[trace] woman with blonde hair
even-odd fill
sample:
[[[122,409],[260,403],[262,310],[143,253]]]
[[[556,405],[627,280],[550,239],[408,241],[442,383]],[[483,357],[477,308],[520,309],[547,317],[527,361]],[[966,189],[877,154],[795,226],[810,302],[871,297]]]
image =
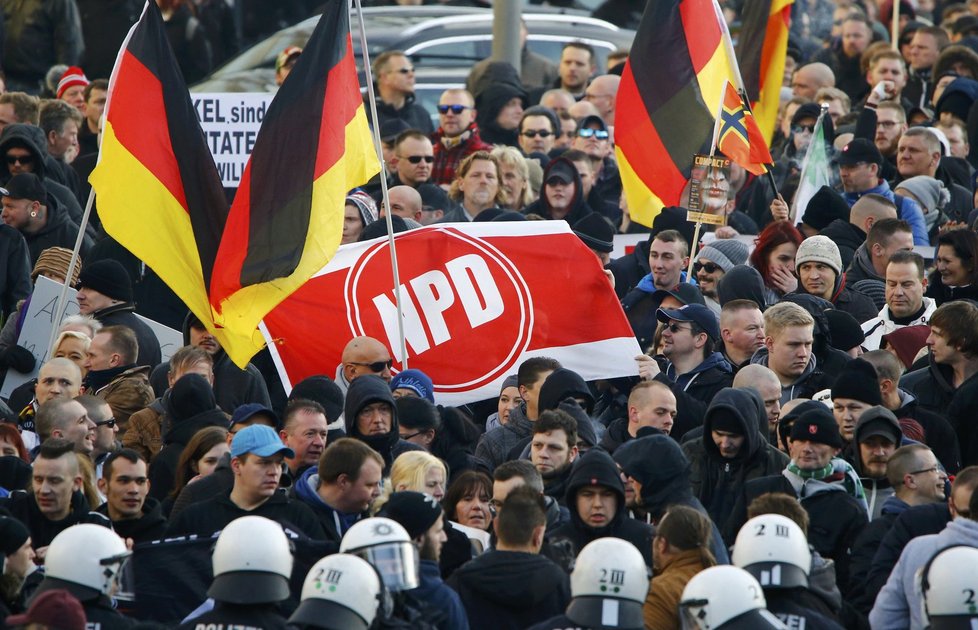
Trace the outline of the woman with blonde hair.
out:
[[[57,358],[66,358],[77,365],[81,371],[83,379],[86,373],[85,365],[87,358],[87,351],[91,343],[91,338],[81,332],[66,330],[59,334],[54,345],[55,351],[54,356]]]
[[[430,494],[439,502],[444,498],[447,480],[447,470],[445,464],[438,458],[425,451],[407,451],[396,458],[392,466],[389,485],[392,492],[408,490]]]

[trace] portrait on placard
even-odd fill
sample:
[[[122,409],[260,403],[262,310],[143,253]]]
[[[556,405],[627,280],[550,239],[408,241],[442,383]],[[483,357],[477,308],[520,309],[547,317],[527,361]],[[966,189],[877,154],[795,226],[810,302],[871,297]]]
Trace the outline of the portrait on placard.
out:
[[[714,156],[697,154],[694,158],[688,189],[688,210],[687,221],[697,222],[720,226],[726,224],[728,212],[731,205],[729,197],[730,187],[730,160],[722,156]]]

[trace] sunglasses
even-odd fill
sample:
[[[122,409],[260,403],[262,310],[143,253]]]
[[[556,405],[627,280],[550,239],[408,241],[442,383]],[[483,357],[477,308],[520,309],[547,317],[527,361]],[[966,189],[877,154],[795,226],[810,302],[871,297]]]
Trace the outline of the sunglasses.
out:
[[[422,160],[429,164],[433,163],[434,159],[434,155],[430,155],[424,156],[416,155],[414,156],[409,156],[401,158],[408,160],[412,164],[419,164]]]
[[[351,365],[357,365],[367,367],[374,373],[379,373],[392,367],[393,361],[389,359],[385,361],[378,361],[369,363],[357,362],[350,362]]]
[[[667,328],[674,334],[678,333],[684,330],[691,330],[692,327],[688,328],[675,323],[671,323],[666,325],[666,329]]]
[[[460,115],[464,110],[472,109],[471,107],[459,104],[455,104],[451,105],[438,105],[437,109],[440,114],[446,114],[450,111],[456,115]]]
[[[106,420],[100,421],[94,423],[97,428],[105,426],[109,428],[114,428],[116,425],[116,418],[110,418]]]
[[[6,163],[9,165],[20,164],[25,165],[33,163],[33,157],[28,155],[26,156],[22,156],[6,155]]]
[[[582,138],[589,138],[593,137],[599,140],[605,140],[609,138],[609,133],[605,130],[585,128],[584,129],[580,129],[577,133],[578,136]]]
[[[806,132],[813,133],[814,129],[814,125],[794,125],[791,130],[795,133],[799,133]]]
[[[693,266],[694,273],[698,273],[702,270],[711,275],[722,268],[717,265],[710,262],[704,263],[696,262]]]
[[[523,132],[522,131],[522,135],[529,138],[534,138],[538,136],[538,135],[542,138],[546,138],[552,136],[553,132],[546,130],[527,130]]]

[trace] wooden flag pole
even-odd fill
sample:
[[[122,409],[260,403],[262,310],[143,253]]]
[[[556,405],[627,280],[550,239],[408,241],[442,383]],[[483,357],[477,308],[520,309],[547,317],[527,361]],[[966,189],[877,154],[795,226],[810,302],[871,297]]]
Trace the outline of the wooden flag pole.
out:
[[[52,327],[48,347],[48,356],[52,356],[56,350],[54,346],[67,305],[67,296],[71,278],[77,265],[81,246],[84,241],[86,231],[94,201],[95,195],[94,187],[92,187],[89,194],[76,239],[65,277],[56,305],[52,320]]]
[[[375,94],[362,12],[361,0],[355,0],[359,26],[362,56],[372,121],[372,132],[376,153],[381,165],[380,179],[383,203],[386,210],[385,215],[393,275],[394,292],[397,316],[397,327],[399,338],[400,362],[403,369],[408,369],[408,358],[406,347],[398,265],[387,181],[387,168],[384,160],[379,129],[379,125]]]

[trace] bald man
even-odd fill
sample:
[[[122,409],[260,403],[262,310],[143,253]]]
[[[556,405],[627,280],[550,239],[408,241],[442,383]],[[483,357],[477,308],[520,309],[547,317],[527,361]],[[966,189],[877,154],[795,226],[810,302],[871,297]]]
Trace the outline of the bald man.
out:
[[[600,116],[600,112],[594,104],[586,100],[582,100],[572,105],[568,110],[568,112],[578,123],[585,118],[592,115]]]
[[[609,127],[614,125],[615,115],[616,96],[621,79],[619,75],[600,75],[592,80],[585,91],[585,100],[593,104],[598,110],[599,114]]]
[[[355,378],[367,374],[373,374],[381,377],[389,383],[392,377],[390,370],[392,362],[388,349],[377,339],[366,336],[354,337],[345,347],[341,357],[341,364],[338,366],[335,381],[345,394],[349,385]]]
[[[768,430],[769,440],[772,444],[776,444],[776,437],[777,427],[781,412],[780,398],[782,391],[780,381],[775,373],[767,367],[759,364],[750,364],[740,369],[734,377],[733,386],[736,389],[751,388],[758,392],[763,400],[768,421]]]
[[[819,89],[826,87],[835,87],[835,77],[831,68],[823,63],[816,62],[800,67],[795,73],[792,79],[792,95],[813,100]]]
[[[421,224],[423,203],[419,192],[413,187],[405,185],[391,187],[388,192],[390,203],[391,213],[405,219],[411,219]],[[386,208],[382,202],[380,205],[379,216],[382,218],[386,216]]]
[[[821,234],[832,239],[838,247],[843,269],[848,268],[852,261],[856,250],[865,243],[869,231],[876,221],[886,218],[897,218],[896,206],[884,196],[873,193],[864,195],[852,205],[849,220],[836,219],[822,230]]]

